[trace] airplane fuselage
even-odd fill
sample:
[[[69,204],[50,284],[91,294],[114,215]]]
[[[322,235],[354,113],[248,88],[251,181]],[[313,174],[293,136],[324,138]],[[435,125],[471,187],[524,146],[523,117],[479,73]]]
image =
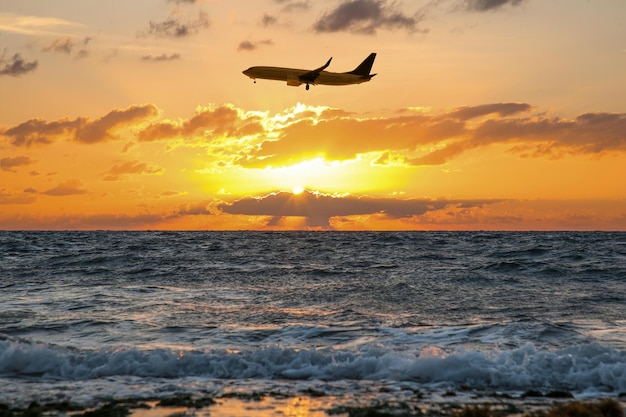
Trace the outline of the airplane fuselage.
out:
[[[309,70],[279,67],[263,66],[254,66],[242,72],[252,79],[264,79],[281,81],[285,81],[288,85],[295,86],[299,86],[307,81],[301,81],[301,77],[311,72]],[[358,75],[347,73],[340,73],[325,71],[321,71],[315,80],[310,84],[333,85],[344,85],[357,84],[370,81],[371,76]]]

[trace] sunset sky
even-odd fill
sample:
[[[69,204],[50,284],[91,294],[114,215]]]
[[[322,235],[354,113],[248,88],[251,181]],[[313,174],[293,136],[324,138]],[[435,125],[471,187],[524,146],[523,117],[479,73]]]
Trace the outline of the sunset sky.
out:
[[[133,0],[85,1],[67,0],[0,0],[0,229],[263,230],[308,229],[357,230],[626,230],[626,0]],[[265,65],[315,69],[334,57],[328,71],[352,71],[370,52],[377,52],[372,81],[360,85],[292,87],[283,82],[250,79],[241,73],[250,66]]]

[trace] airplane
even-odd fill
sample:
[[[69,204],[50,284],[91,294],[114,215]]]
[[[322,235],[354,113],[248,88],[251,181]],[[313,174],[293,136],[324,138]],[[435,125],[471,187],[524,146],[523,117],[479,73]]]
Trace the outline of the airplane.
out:
[[[256,78],[272,80],[286,81],[288,86],[298,86],[302,84],[306,84],[306,90],[309,90],[309,84],[334,85],[344,85],[357,84],[369,81],[377,74],[369,74],[377,53],[371,53],[364,61],[352,71],[348,72],[340,73],[324,71],[330,64],[332,57],[322,66],[314,70],[297,69],[280,67],[259,66],[251,67],[242,73],[253,79],[256,84]]]

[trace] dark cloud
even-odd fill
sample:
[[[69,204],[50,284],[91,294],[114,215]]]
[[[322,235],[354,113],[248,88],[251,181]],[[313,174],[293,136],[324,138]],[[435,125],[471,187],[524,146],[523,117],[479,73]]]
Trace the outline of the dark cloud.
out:
[[[384,0],[347,0],[339,4],[335,10],[325,14],[314,24],[313,29],[317,32],[332,32],[347,31],[368,34],[375,34],[378,29],[385,29],[389,30],[398,29],[402,29],[413,32],[418,30],[417,26],[421,19],[418,15],[412,16],[408,16],[396,10],[391,6],[387,5]]]
[[[198,136],[202,138],[206,136],[219,136],[238,137],[260,133],[264,131],[261,120],[258,116],[244,116],[235,109],[229,106],[218,106],[220,107],[199,110],[192,118],[181,123],[176,124],[171,122],[160,122],[151,124],[139,133],[139,141],[151,141],[177,138],[194,139]]]
[[[168,197],[181,195],[185,194],[178,191],[174,191],[168,190],[169,191],[164,191],[159,194],[160,197]]]
[[[272,41],[268,39],[269,40],[264,40],[256,42],[248,41],[243,41],[238,45],[237,50],[240,51],[251,51],[259,48],[260,46],[273,45]]]
[[[191,18],[174,13],[171,13],[169,17],[165,20],[160,22],[156,22],[150,21],[148,30],[139,34],[141,36],[167,37],[172,38],[183,38],[197,33],[202,29],[208,28],[211,25],[207,13],[199,10],[197,18]]]
[[[463,0],[463,4],[466,9],[472,11],[476,11],[481,12],[493,10],[503,7],[507,5],[516,6],[526,1],[527,0]]]
[[[158,109],[152,105],[142,105],[140,106],[132,106],[122,110],[115,109],[98,119],[92,121],[87,118],[81,117],[72,120],[66,119],[50,122],[40,119],[32,119],[1,132],[14,146],[30,146],[36,144],[48,144],[57,139],[66,137],[82,143],[95,143],[118,138],[113,134],[116,130],[132,126],[137,123],[155,117],[158,113]]]
[[[165,171],[162,168],[148,165],[137,160],[133,161],[130,161],[114,165],[110,170],[105,173],[105,180],[110,181],[116,181],[125,178],[126,175],[134,174],[135,175],[156,175],[161,174]]]
[[[49,52],[60,53],[69,55],[73,52],[75,47],[83,47],[79,49],[74,57],[76,59],[82,59],[86,58],[89,54],[88,50],[86,49],[87,45],[94,39],[91,37],[85,37],[81,42],[76,42],[70,37],[54,39],[49,45],[43,48],[43,52]]]
[[[75,57],[76,60],[83,59],[88,57],[89,53],[87,50],[83,49],[82,49],[78,51]]]
[[[144,61],[155,62],[161,62],[168,61],[179,60],[181,57],[179,53],[174,53],[170,55],[164,54],[155,56],[153,55],[145,55],[140,58]]]
[[[72,49],[75,45],[71,38],[67,37],[68,38],[57,39],[51,42],[47,47],[43,48],[43,51],[48,52],[53,52],[69,54],[72,52]]]
[[[66,119],[50,122],[40,119],[31,119],[1,133],[9,139],[10,143],[15,146],[29,146],[37,144],[48,144],[53,142],[56,138],[68,135],[72,135],[80,125],[81,119],[70,120]]]
[[[467,120],[487,115],[496,114],[502,117],[510,116],[517,113],[530,111],[532,108],[529,104],[523,103],[491,103],[493,104],[488,104],[472,106],[462,107],[450,113],[449,116],[450,117],[462,120]]]
[[[297,195],[286,192],[273,193],[260,198],[248,197],[229,203],[218,204],[218,209],[229,214],[260,216],[272,216],[270,223],[281,217],[305,217],[307,227],[330,227],[330,221],[331,217],[361,215],[381,215],[385,217],[394,219],[418,216],[430,211],[443,209],[449,206],[467,207],[476,207],[501,201],[502,200],[443,200],[415,199],[401,200],[393,198],[379,198],[352,196],[345,196],[341,197],[307,191]]]
[[[174,218],[191,215],[212,215],[214,214],[211,208],[211,204],[205,201],[206,202],[201,202],[182,204],[175,210],[166,217],[170,218]]]
[[[542,154],[546,155],[557,149],[572,153],[592,154],[608,151],[626,151],[626,114],[608,113],[588,113],[579,116],[573,120],[554,118],[494,119],[486,121],[474,130],[472,136],[472,142],[476,144],[485,144],[509,142],[514,140],[529,145],[534,145],[539,152],[535,156]],[[545,151],[541,152],[541,144],[549,144],[543,147]]]
[[[144,105],[142,106],[132,106],[126,109],[120,110],[113,110],[104,116],[92,122],[84,122],[77,130],[75,136],[76,140],[83,143],[95,143],[115,138],[112,132],[117,129],[127,126],[132,126],[134,123],[149,119],[157,115],[158,111],[154,105]]]
[[[38,66],[38,61],[27,62],[23,59],[22,59],[21,55],[16,53],[7,64],[4,59],[0,59],[0,75],[8,75],[17,77],[28,73],[34,71]]]
[[[41,193],[46,195],[53,196],[66,196],[87,194],[89,192],[87,190],[83,189],[82,184],[79,180],[69,180],[59,184],[55,187]]]
[[[276,25],[277,23],[278,22],[276,18],[267,14],[264,14],[263,18],[261,20],[261,25],[265,27]]]
[[[28,165],[33,163],[34,161],[29,158],[30,157],[24,156],[19,156],[15,157],[6,157],[0,159],[0,169],[4,171],[11,172],[18,172],[15,168]]]
[[[489,119],[469,130],[463,139],[449,143],[444,147],[422,157],[406,160],[414,165],[435,165],[444,163],[466,151],[491,144],[512,144],[510,151],[524,157],[539,157],[560,158],[568,154],[600,154],[606,152],[626,152],[626,114],[600,113],[590,113],[579,116],[573,120],[555,118],[537,117]]]

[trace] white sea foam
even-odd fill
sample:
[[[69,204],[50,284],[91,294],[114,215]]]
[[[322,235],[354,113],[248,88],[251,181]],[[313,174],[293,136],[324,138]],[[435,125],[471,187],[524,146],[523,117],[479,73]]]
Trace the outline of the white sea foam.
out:
[[[617,393],[626,391],[626,352],[597,344],[580,345],[554,351],[539,350],[530,345],[507,351],[473,351],[461,350],[449,353],[437,348],[398,352],[374,346],[362,346],[357,350],[300,350],[271,347],[234,353],[226,351],[176,351],[161,349],[141,351],[134,349],[102,350],[77,350],[15,340],[0,341],[0,374],[5,377],[35,376],[52,380],[88,380],[106,377],[125,376],[167,378],[198,377],[212,379],[236,379],[347,380],[377,380],[410,381],[428,385],[445,383],[454,386],[464,385],[478,389],[510,390],[542,389],[594,393]]]

